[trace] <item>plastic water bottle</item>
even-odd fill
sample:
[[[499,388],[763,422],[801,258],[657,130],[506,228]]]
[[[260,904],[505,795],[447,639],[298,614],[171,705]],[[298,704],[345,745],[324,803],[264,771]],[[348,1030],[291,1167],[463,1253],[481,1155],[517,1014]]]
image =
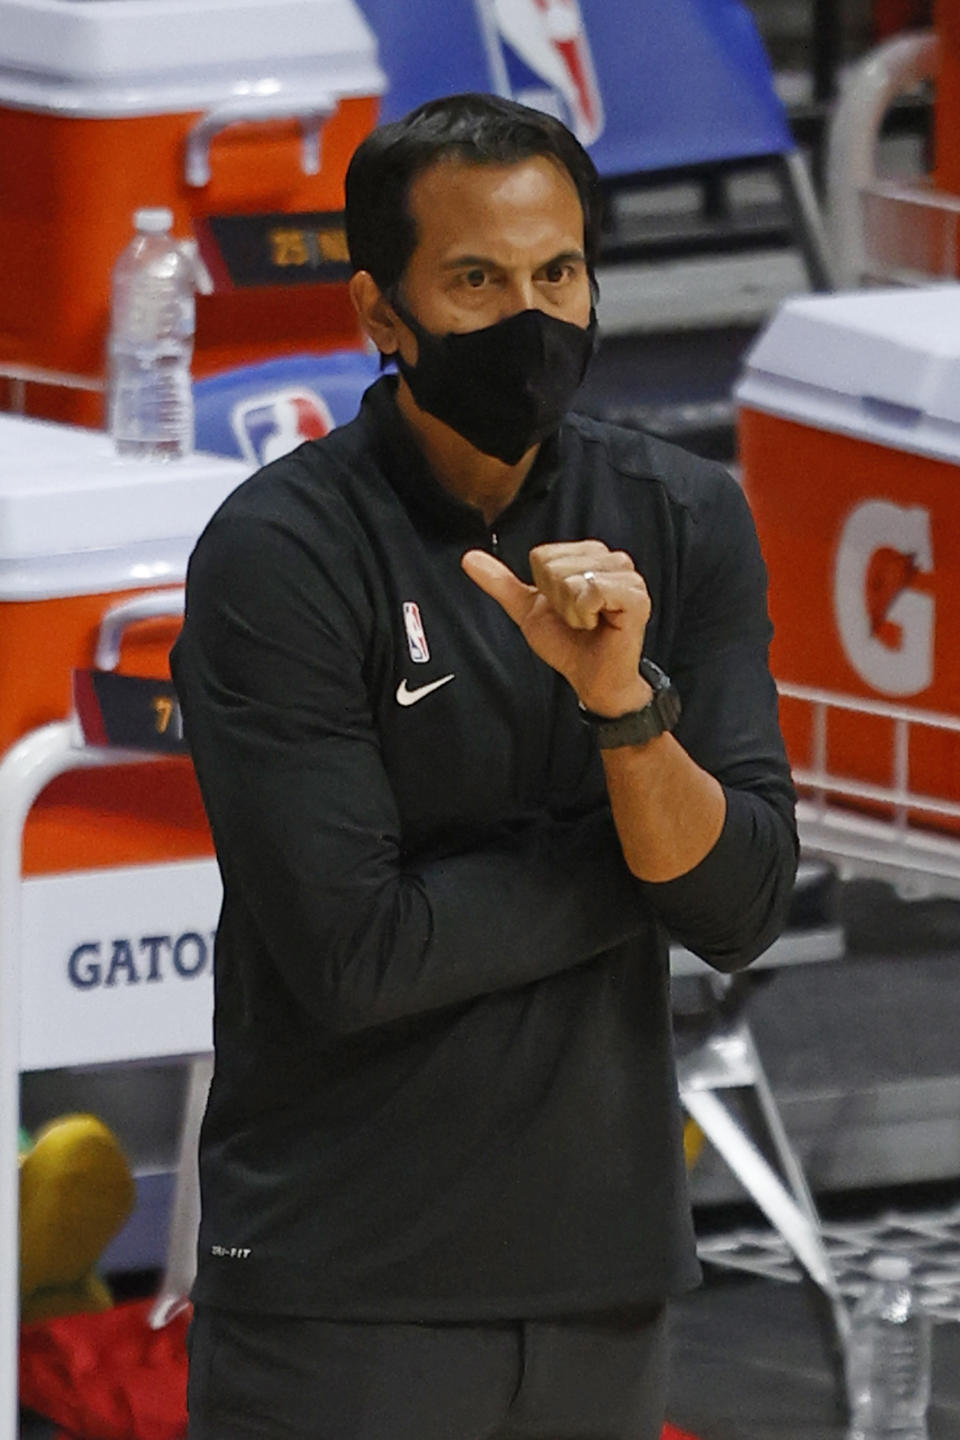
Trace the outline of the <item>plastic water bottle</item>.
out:
[[[187,250],[170,236],[174,217],[168,208],[139,209],[133,217],[137,234],[118,259],[113,276],[109,346],[109,426],[118,454],[148,458],[175,458],[191,452],[194,439],[193,403],[190,368],[195,326],[195,265]]]
[[[851,1419],[848,1440],[928,1440],[927,1418],[931,1381],[931,1319],[923,1309],[911,1287],[911,1263],[906,1257],[889,1255],[876,1257],[870,1265],[870,1283],[852,1311],[847,1377]]]

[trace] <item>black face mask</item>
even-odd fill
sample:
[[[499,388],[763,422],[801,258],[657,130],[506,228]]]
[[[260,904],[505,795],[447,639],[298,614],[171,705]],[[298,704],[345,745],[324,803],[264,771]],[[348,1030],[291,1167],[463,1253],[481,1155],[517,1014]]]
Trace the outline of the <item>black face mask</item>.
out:
[[[529,449],[556,430],[586,372],[595,349],[597,324],[594,310],[586,329],[530,308],[478,331],[437,335],[427,330],[394,298],[391,305],[418,340],[418,363],[412,367],[397,353],[397,365],[419,407],[452,428],[477,449],[510,465],[516,464]]]

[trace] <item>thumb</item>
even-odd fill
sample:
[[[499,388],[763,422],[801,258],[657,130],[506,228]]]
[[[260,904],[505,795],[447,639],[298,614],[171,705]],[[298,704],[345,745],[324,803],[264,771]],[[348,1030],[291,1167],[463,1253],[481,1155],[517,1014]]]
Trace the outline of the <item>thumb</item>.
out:
[[[526,585],[502,562],[485,551],[476,549],[465,552],[461,562],[464,571],[478,586],[499,603],[511,619],[519,625],[523,622],[537,593],[535,587]]]

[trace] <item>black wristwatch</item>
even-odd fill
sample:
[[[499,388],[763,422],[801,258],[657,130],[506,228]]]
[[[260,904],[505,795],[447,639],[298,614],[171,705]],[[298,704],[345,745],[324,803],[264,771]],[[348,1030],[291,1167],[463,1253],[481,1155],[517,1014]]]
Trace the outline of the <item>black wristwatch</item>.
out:
[[[666,674],[653,662],[643,657],[640,662],[640,673],[653,689],[652,699],[643,708],[615,718],[605,717],[580,706],[581,716],[593,729],[600,749],[626,746],[641,746],[662,734],[672,731],[680,718],[681,706],[679,695]]]

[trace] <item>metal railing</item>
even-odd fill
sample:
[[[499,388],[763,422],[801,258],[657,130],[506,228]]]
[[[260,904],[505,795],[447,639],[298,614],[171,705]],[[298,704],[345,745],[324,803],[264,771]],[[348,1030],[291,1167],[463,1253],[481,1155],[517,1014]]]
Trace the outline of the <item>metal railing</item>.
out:
[[[793,766],[793,776],[802,798],[797,810],[801,839],[807,849],[828,855],[848,874],[856,872],[880,875],[891,880],[904,895],[960,895],[960,773],[957,778],[957,799],[945,794],[926,794],[910,786],[911,741],[920,730],[960,736],[960,717],[909,706],[847,695],[815,687],[778,682],[780,696],[810,706],[812,726],[810,764]],[[865,780],[831,771],[829,753],[829,721],[834,712],[889,720],[892,730],[892,762],[889,782]],[[956,834],[948,833],[954,827],[932,828],[936,820],[956,822]],[[877,816],[877,806],[890,810],[889,816]]]

